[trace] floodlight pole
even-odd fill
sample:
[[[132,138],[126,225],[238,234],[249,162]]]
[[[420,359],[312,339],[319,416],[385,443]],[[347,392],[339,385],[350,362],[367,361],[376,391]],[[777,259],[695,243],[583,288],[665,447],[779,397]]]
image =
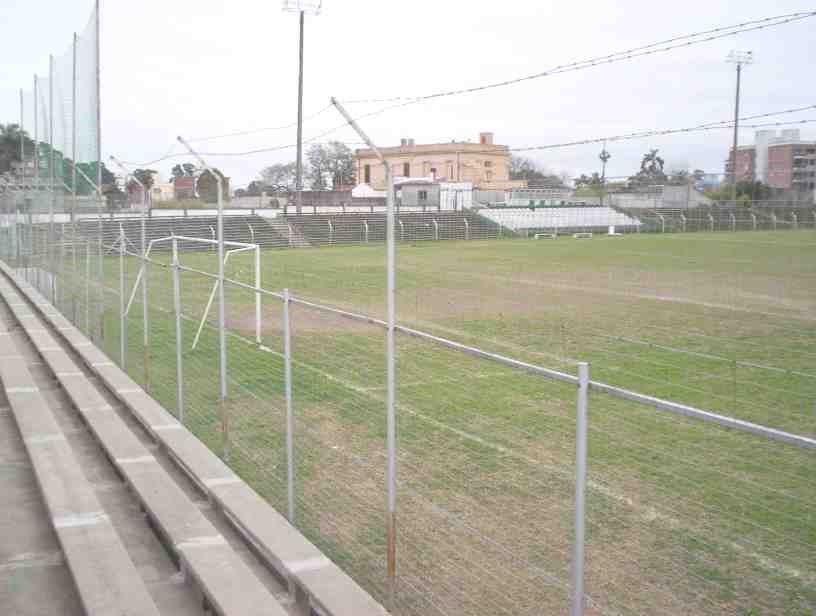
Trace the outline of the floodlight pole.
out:
[[[741,74],[741,63],[738,62],[736,68],[736,85],[734,130],[733,137],[733,153],[732,176],[732,199],[736,204],[737,192],[736,184],[737,180],[737,157],[738,139],[739,117],[740,90]]]
[[[298,76],[297,131],[296,167],[295,198],[296,213],[301,215],[302,209],[303,169],[302,159],[303,151],[302,129],[303,121],[303,84],[304,62],[304,30],[305,14],[307,9],[316,16],[320,11],[322,6],[322,0],[310,3],[304,8],[304,0],[284,0],[284,11],[297,11],[299,16],[299,63]]]
[[[396,558],[396,501],[397,491],[396,390],[395,337],[396,315],[396,290],[395,213],[393,177],[390,165],[377,147],[338,101],[332,97],[331,102],[342,116],[375,154],[385,168],[387,191],[387,313],[387,340],[386,344],[387,366],[387,456],[388,460],[387,473],[387,566],[389,596],[392,610],[395,604]]]
[[[606,143],[604,140],[602,151],[599,156],[602,163],[601,188],[600,205],[603,206],[603,201],[605,192],[606,184],[606,166],[612,155],[606,150]]]
[[[736,64],[736,84],[735,103],[733,139],[731,181],[732,200],[736,203],[737,195],[737,157],[738,139],[741,73],[742,65],[752,63],[753,56],[751,51],[741,52],[733,50],[729,53],[727,61]]]
[[[304,12],[302,9],[299,13],[299,64],[298,87],[297,134],[296,177],[296,214],[300,215],[302,210],[302,188],[303,184],[302,177],[303,173],[302,164],[302,130],[303,116],[302,112],[303,100],[303,78],[304,56]]]
[[[218,266],[218,325],[219,347],[220,383],[220,396],[222,416],[223,442],[223,455],[226,460],[229,456],[229,422],[226,405],[228,391],[227,386],[227,361],[225,327],[224,251],[223,212],[223,188],[221,176],[212,169],[203,159],[180,135],[177,140],[196,158],[203,169],[208,172],[215,178],[217,186],[217,244]]]

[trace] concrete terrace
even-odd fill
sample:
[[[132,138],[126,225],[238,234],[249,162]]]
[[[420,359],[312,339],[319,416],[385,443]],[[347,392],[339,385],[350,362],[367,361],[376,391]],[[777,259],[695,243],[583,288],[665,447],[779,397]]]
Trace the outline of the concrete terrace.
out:
[[[133,616],[216,614],[220,616],[384,616],[386,611],[319,551],[112,362],[34,290],[4,265],[0,265],[0,507],[0,613],[20,616],[54,614],[66,615]]]

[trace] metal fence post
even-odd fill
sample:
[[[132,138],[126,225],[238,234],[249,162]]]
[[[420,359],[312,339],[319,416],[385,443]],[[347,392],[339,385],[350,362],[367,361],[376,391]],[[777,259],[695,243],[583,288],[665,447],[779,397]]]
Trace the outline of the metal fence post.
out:
[[[571,616],[582,616],[584,607],[585,518],[585,503],[587,464],[588,393],[590,374],[589,365],[582,361],[578,366],[579,387],[578,387],[576,416],[575,505],[574,536],[572,550],[571,585],[572,595]]]
[[[288,519],[290,523],[294,524],[295,518],[295,488],[294,443],[294,422],[292,398],[292,378],[291,361],[292,357],[291,344],[290,301],[290,295],[287,287],[283,292],[283,323],[284,345],[284,369],[286,412],[286,445],[287,467],[287,487]]]
[[[175,330],[176,344],[176,376],[177,382],[176,393],[177,415],[179,422],[184,423],[183,368],[183,334],[181,316],[182,311],[181,300],[180,273],[178,255],[178,242],[175,236],[172,237],[172,267],[174,302]]]
[[[142,221],[142,291],[143,313],[143,362],[145,385],[145,389],[148,393],[151,387],[150,374],[150,348],[149,325],[149,296],[148,273],[148,264],[146,256],[146,245],[145,222],[143,216]]]
[[[125,289],[125,261],[126,243],[124,231],[120,224],[119,248],[120,254],[119,272],[120,318],[120,365],[122,370],[126,371],[127,337],[127,323]]]
[[[390,606],[392,610],[396,607],[396,566],[397,512],[396,508],[397,490],[396,384],[396,271],[394,189],[393,175],[390,165],[386,165],[387,183],[387,336],[386,346],[387,374],[387,425],[388,481],[388,560],[387,565],[389,581]]]
[[[98,226],[98,237],[97,241],[98,251],[98,267],[99,287],[98,291],[99,309],[99,339],[98,343],[104,348],[105,334],[105,327],[104,323],[105,315],[105,284],[103,226],[102,197],[100,192],[97,196]]]
[[[261,345],[262,342],[262,305],[261,282],[261,250],[259,245],[256,245],[255,250],[255,309],[256,331],[256,342]]]
[[[390,607],[393,611],[396,601],[396,561],[397,517],[396,507],[397,495],[397,445],[396,402],[396,247],[395,228],[396,224],[394,182],[391,166],[376,146],[337,100],[332,97],[331,102],[349,124],[375,153],[384,168],[386,177],[386,214],[387,280],[387,327],[386,350],[387,376],[387,424],[386,428],[387,452],[387,584]]]
[[[225,277],[225,258],[223,212],[223,194],[224,188],[221,174],[214,171],[190,146],[181,136],[176,137],[199,162],[203,168],[215,178],[217,187],[217,243],[218,265],[218,319],[220,403],[223,437],[222,448],[224,461],[229,461],[229,442],[230,426],[227,402],[228,392],[226,322]]]
[[[91,256],[91,245],[89,239],[86,243],[85,268],[85,330],[90,338],[90,290]]]

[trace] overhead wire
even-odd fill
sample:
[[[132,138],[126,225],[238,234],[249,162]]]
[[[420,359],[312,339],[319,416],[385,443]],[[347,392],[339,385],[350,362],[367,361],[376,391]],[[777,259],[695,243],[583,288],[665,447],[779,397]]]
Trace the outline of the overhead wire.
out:
[[[422,96],[361,99],[343,101],[348,104],[361,103],[389,102],[394,104],[354,117],[356,121],[381,115],[391,110],[435,99],[499,88],[560,73],[575,71],[699,44],[743,33],[782,25],[816,16],[816,11],[803,11],[759,19],[679,36],[622,51],[557,66],[549,70],[513,79],[467,88],[445,91]],[[596,143],[606,140],[617,141],[729,127],[727,120],[679,129],[641,131],[620,135],[553,144],[508,149],[516,152],[540,150]],[[223,157],[246,156],[295,148],[297,143],[232,152],[201,152],[202,155]],[[239,131],[190,139],[198,142],[209,141],[230,137],[243,136],[294,127],[296,123],[286,125]],[[127,165],[146,166],[187,154],[174,152],[177,144],[173,144],[166,154],[154,160],[138,163],[124,160]],[[348,126],[348,122],[344,122],[302,142],[312,143]],[[741,121],[816,108],[812,105],[789,110],[744,117]],[[306,119],[311,120],[321,115],[330,108],[330,103]],[[746,129],[763,126],[779,126],[784,123],[745,125]],[[785,124],[805,124],[812,120],[804,120]],[[363,145],[359,142],[343,142],[349,145]]]
[[[816,11],[803,11],[754,20],[679,36],[626,50],[592,58],[560,65],[547,70],[528,75],[477,86],[442,91],[430,94],[410,97],[400,96],[381,98],[355,99],[341,101],[347,104],[378,103],[404,101],[409,104],[440,98],[472,93],[504,87],[561,73],[581,70],[605,64],[615,63],[639,57],[661,53],[733,36],[744,33],[783,25],[816,16]]]
[[[244,136],[266,132],[271,132],[297,127],[297,121],[280,126],[267,127],[230,132],[222,134],[188,139],[187,142],[200,142],[211,141],[231,137]],[[308,122],[320,116],[333,105],[328,104],[313,114],[306,116],[303,121]]]

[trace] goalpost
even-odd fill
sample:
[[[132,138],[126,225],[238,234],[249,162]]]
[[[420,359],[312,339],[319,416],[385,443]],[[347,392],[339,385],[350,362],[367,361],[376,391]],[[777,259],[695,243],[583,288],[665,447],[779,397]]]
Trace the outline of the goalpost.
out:
[[[224,245],[235,247],[225,251],[224,260],[225,266],[231,255],[249,251],[253,251],[255,256],[254,260],[255,278],[255,337],[257,344],[261,343],[262,312],[261,285],[261,257],[260,244],[224,240]],[[195,237],[175,235],[150,240],[145,253],[143,262],[139,270],[124,313],[125,317],[129,312],[143,277],[146,261],[154,245],[165,242],[171,242],[179,240],[210,245],[217,244],[217,240]],[[190,349],[195,351],[218,289],[219,282],[215,279],[207,301],[205,309],[198,326],[192,345]]]

